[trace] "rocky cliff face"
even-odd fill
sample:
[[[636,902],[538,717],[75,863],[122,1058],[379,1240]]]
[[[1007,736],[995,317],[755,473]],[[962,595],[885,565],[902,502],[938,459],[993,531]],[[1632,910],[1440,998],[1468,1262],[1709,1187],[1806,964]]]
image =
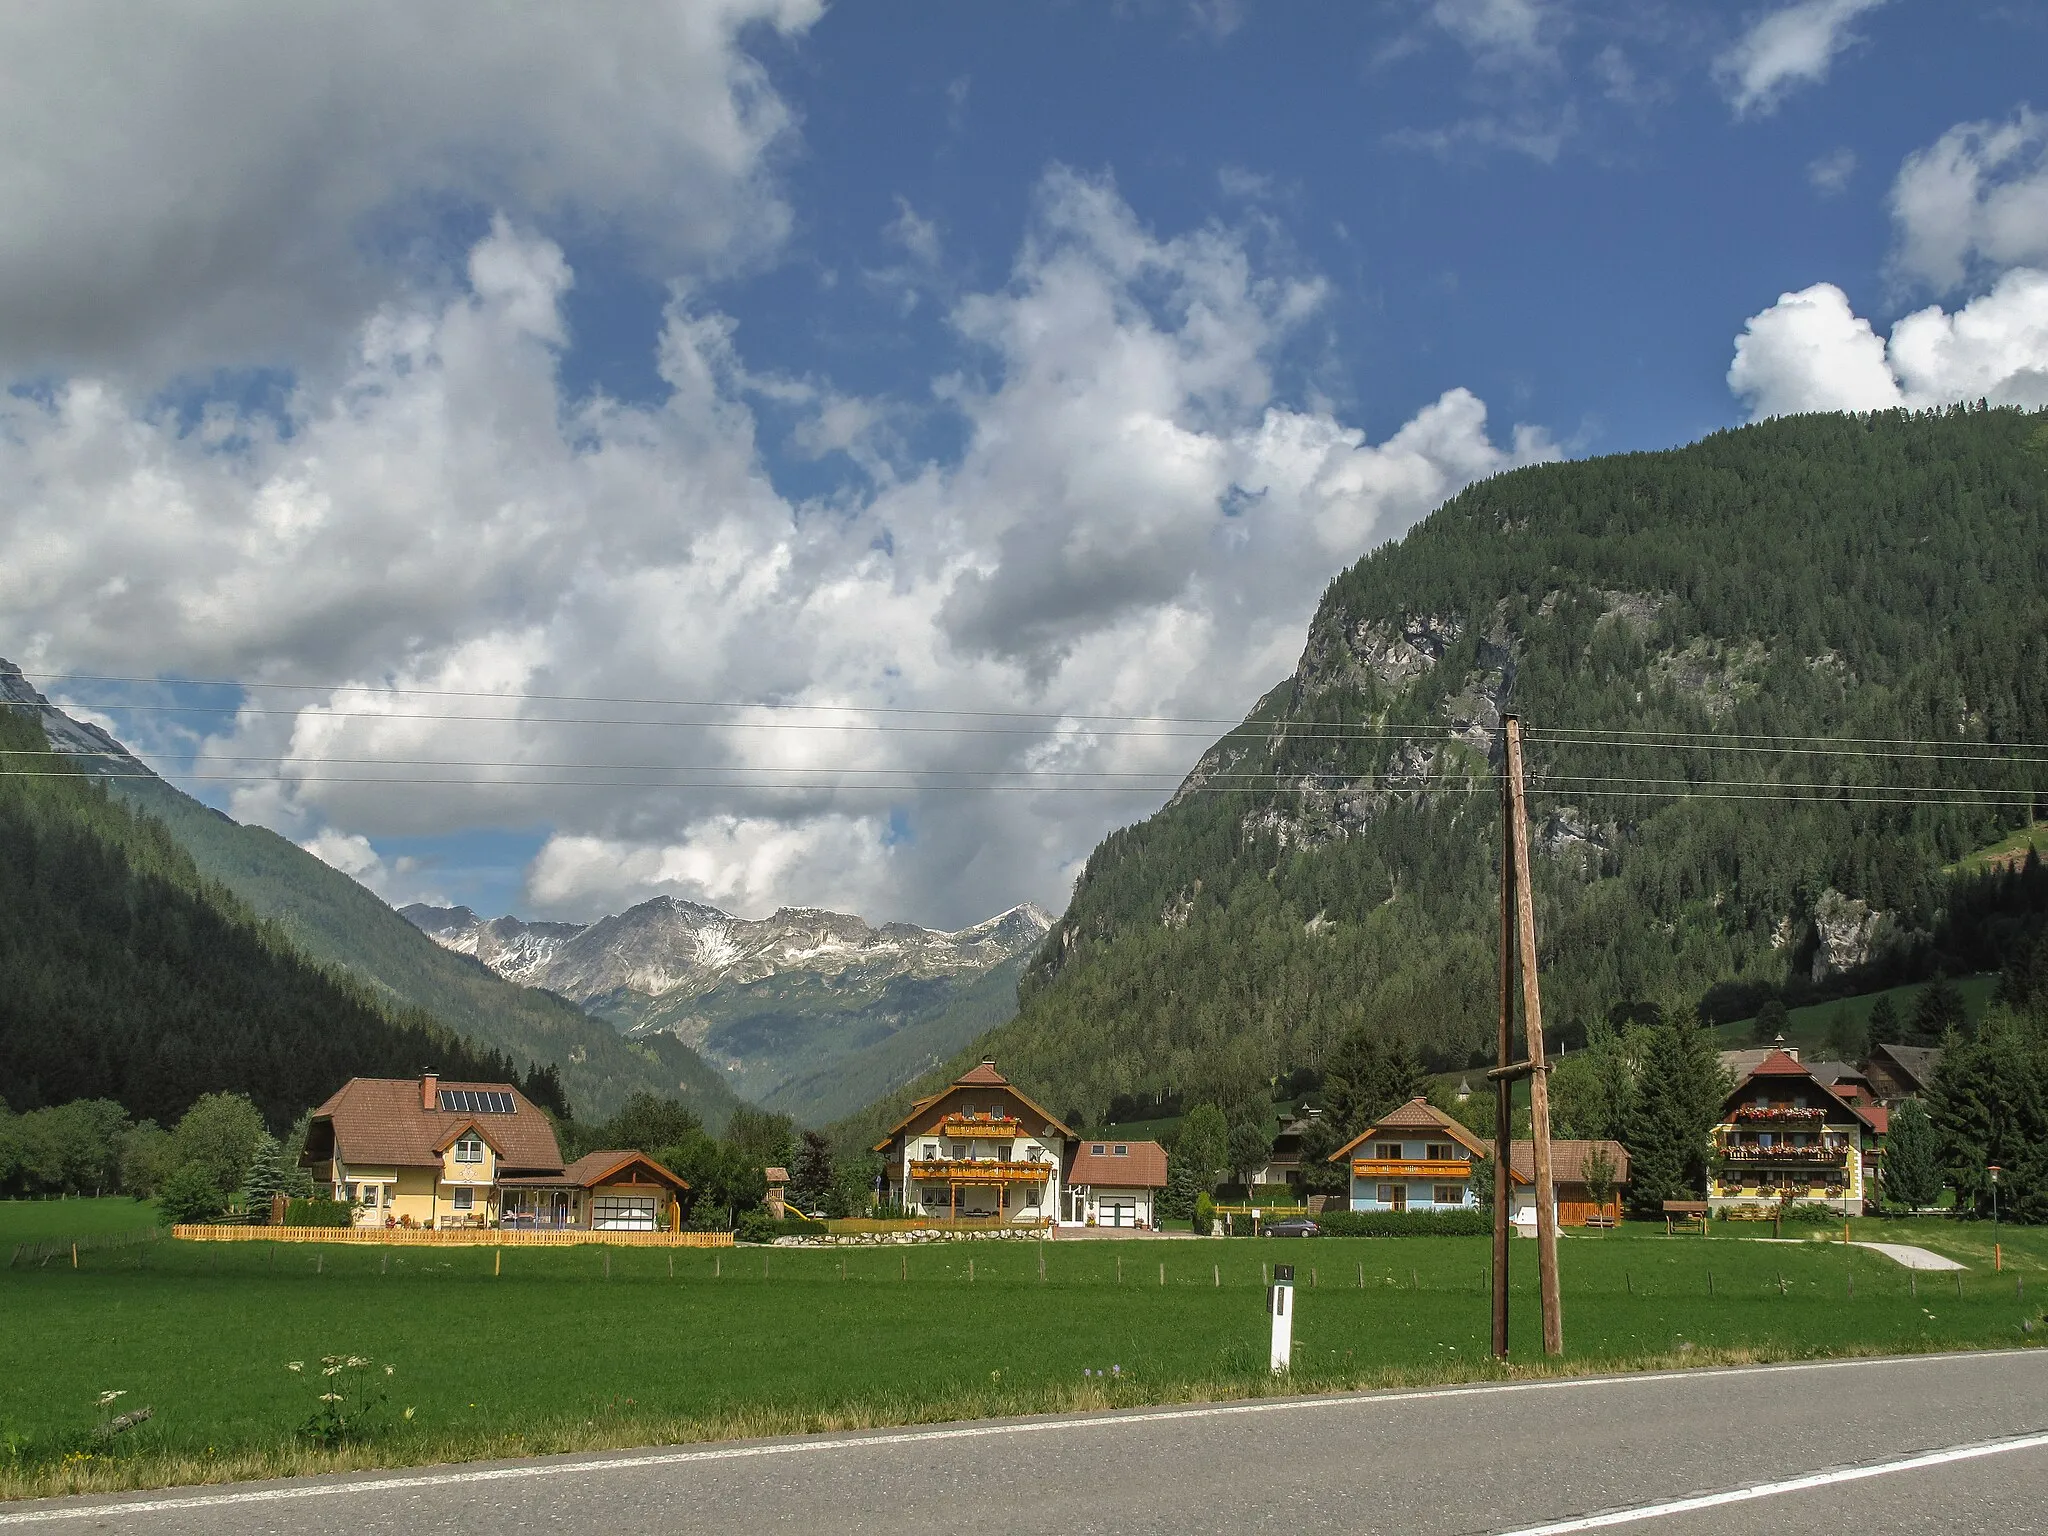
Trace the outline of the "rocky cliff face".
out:
[[[585,1005],[624,1004],[629,997],[674,1004],[721,988],[798,974],[853,985],[881,983],[900,976],[923,980],[979,974],[1036,945],[1050,926],[1048,915],[1027,903],[955,933],[896,923],[874,926],[856,916],[805,908],[782,908],[766,919],[749,920],[666,895],[587,925],[523,922],[510,916],[484,921],[466,908],[406,907],[402,914],[444,947],[472,955],[504,977],[548,989]]]

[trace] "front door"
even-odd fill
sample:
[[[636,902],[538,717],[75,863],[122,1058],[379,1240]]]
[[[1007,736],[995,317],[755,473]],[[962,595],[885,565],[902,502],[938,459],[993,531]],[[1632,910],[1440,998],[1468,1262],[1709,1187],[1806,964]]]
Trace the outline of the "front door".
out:
[[[1399,1212],[1406,1211],[1408,1204],[1408,1187],[1406,1183],[1398,1182],[1392,1186],[1392,1210]]]

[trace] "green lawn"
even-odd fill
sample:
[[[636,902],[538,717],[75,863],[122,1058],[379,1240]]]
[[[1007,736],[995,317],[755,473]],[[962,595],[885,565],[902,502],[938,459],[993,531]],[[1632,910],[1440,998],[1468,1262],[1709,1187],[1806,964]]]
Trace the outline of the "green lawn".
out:
[[[506,1249],[496,1277],[492,1250],[160,1242],[0,1273],[0,1492],[22,1494],[297,1471],[1268,1392],[1262,1264],[1280,1259],[1299,1266],[1295,1389],[1488,1376],[1485,1239],[1395,1240],[1057,1242],[1045,1245],[1046,1280],[1038,1279],[1038,1244],[971,1243],[845,1251],[792,1250],[675,1251],[643,1249]],[[2048,1298],[2048,1234],[2006,1231],[2007,1273],[1990,1273],[1988,1228],[1870,1222],[1857,1235],[1920,1240],[1972,1263],[1961,1286],[1836,1243],[1771,1244],[1717,1226],[1712,1238],[1665,1238],[1659,1229],[1575,1237],[1562,1247],[1568,1369],[2023,1343]],[[285,1362],[351,1353],[393,1365],[390,1428],[331,1457],[292,1439],[312,1408],[312,1389]],[[156,1413],[108,1458],[57,1460],[95,1420],[95,1396],[113,1389]],[[1514,1248],[1516,1359],[1537,1363],[1532,1242]]]
[[[46,1200],[0,1200],[0,1260],[22,1241],[83,1237],[99,1234],[137,1231],[157,1225],[158,1217],[155,1205],[125,1197]]]

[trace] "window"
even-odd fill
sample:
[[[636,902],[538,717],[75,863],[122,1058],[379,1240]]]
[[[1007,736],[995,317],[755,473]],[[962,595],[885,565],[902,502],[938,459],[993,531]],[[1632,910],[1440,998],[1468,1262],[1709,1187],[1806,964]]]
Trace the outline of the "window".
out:
[[[1091,1147],[1091,1154],[1097,1156],[1105,1155],[1105,1144],[1093,1144]]]
[[[368,1209],[376,1209],[379,1204],[380,1186],[365,1183],[362,1187],[362,1202]]]
[[[474,1190],[465,1187],[454,1190],[453,1199],[453,1208],[458,1212],[467,1213],[473,1209],[474,1199]]]
[[[965,1155],[962,1143],[954,1142],[949,1145],[948,1156],[953,1159],[960,1159]]]
[[[1391,1206],[1394,1202],[1395,1186],[1391,1183],[1379,1183],[1376,1192],[1377,1203],[1382,1206]]]
[[[1433,1203],[1440,1206],[1465,1204],[1466,1186],[1457,1184],[1445,1185],[1434,1186]]]
[[[1427,1145],[1425,1149],[1425,1155],[1428,1160],[1447,1161],[1453,1160],[1456,1154],[1453,1145],[1446,1143],[1433,1143]]]
[[[965,1117],[972,1118],[976,1112],[975,1106],[971,1104],[962,1104],[960,1113]]]
[[[1114,1156],[1128,1156],[1128,1146],[1124,1144],[1118,1144],[1114,1146]]]
[[[1379,1143],[1375,1149],[1375,1157],[1382,1160],[1400,1160],[1404,1156],[1401,1142]]]
[[[923,1157],[928,1160],[936,1160],[939,1154],[939,1149],[937,1143],[926,1143],[923,1147]]]
[[[347,1183],[341,1187],[344,1192],[344,1198],[351,1203],[356,1203],[359,1199],[359,1186],[353,1183]]]
[[[480,1139],[466,1135],[455,1142],[455,1160],[459,1163],[481,1163],[483,1159],[483,1144]]]
[[[1006,1162],[1011,1160],[1014,1148],[1012,1143],[1004,1142],[996,1144],[995,1153],[997,1160]]]

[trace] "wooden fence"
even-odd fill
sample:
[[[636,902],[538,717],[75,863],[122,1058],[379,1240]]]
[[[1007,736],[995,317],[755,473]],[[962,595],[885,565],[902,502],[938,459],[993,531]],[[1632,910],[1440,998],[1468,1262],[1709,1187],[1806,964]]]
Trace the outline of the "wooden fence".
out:
[[[435,1230],[413,1228],[213,1225],[183,1224],[171,1228],[173,1238],[188,1241],[255,1241],[434,1246],[568,1246],[594,1244],[672,1248],[726,1248],[735,1244],[732,1232],[611,1231],[574,1229],[534,1230],[475,1228]]]

